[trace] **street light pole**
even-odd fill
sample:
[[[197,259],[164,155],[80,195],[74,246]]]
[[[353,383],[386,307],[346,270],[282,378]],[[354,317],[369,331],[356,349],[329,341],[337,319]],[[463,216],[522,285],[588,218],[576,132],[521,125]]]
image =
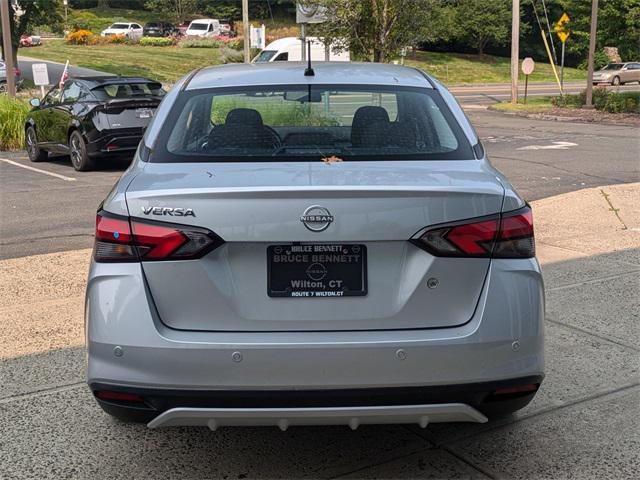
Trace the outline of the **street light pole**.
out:
[[[596,43],[597,26],[598,4],[598,0],[592,0],[591,24],[590,31],[590,36],[588,58],[588,69],[586,91],[585,108],[593,108],[593,83],[594,63],[594,59]]]
[[[248,4],[248,0],[242,0],[242,11],[243,25],[244,47],[244,63],[250,63],[250,30],[249,19]]]
[[[519,35],[520,13],[520,0],[513,0],[512,7],[512,27],[511,60],[511,103],[516,104],[518,100],[518,86],[519,64]]]
[[[2,28],[2,36],[4,59],[6,69],[7,85],[7,94],[12,97],[15,96],[16,91],[15,78],[15,68],[13,58],[13,52],[11,38],[9,11],[9,1],[0,1],[0,12]]]

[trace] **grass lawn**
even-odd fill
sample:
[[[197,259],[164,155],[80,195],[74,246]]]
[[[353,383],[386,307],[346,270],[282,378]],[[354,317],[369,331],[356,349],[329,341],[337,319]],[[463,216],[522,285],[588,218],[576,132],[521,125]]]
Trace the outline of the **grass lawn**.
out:
[[[510,59],[506,57],[497,57],[486,55],[479,57],[477,55],[433,52],[417,52],[415,57],[410,54],[406,59],[405,64],[423,69],[447,85],[479,83],[510,83]],[[554,82],[555,78],[550,65],[546,63],[536,62],[536,67],[529,80],[533,82],[540,81]],[[571,68],[565,68],[564,77],[565,81],[582,80],[586,79],[586,71]],[[521,78],[525,76],[520,72]]]
[[[489,108],[493,110],[508,112],[517,112],[536,113],[544,111],[554,107],[551,102],[551,97],[546,97],[536,97],[528,98],[526,104],[522,103],[522,99],[518,104],[512,104],[509,102],[503,102],[492,105]]]
[[[40,59],[64,63],[68,58],[72,65],[100,70],[111,73],[125,75],[140,75],[171,84],[188,72],[196,68],[219,63],[219,56],[218,49],[210,48],[196,48],[162,47],[117,44],[88,46],[66,45],[63,40],[46,39],[40,47],[19,50],[18,54]]]
[[[72,65],[96,69],[115,74],[148,76],[166,83],[172,83],[194,68],[220,63],[218,49],[201,48],[159,47],[132,45],[121,45],[81,46],[67,45],[61,40],[52,39],[44,41],[41,47],[20,50],[19,54],[41,59],[64,62],[69,59]],[[481,60],[475,55],[417,52],[415,57],[407,57],[406,64],[420,68],[430,73],[447,85],[478,83],[505,83],[510,81],[510,63],[508,58],[484,55]],[[535,72],[530,76],[530,81],[555,81],[549,64],[537,63]],[[585,72],[577,69],[565,68],[565,81],[584,80]]]

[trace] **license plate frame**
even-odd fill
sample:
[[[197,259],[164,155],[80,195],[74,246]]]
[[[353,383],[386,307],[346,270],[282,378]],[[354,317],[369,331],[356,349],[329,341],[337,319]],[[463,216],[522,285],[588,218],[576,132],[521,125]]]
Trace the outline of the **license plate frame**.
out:
[[[335,298],[364,296],[368,295],[367,282],[367,247],[362,244],[346,243],[296,244],[267,245],[267,293],[269,297],[280,298]]]

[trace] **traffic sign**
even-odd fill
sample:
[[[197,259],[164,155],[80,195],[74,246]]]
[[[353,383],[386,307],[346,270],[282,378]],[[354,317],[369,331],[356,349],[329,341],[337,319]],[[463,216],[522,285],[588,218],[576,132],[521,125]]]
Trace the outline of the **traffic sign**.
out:
[[[522,70],[525,75],[529,75],[533,72],[535,67],[535,63],[533,59],[530,57],[526,57],[523,61],[521,66]]]
[[[568,26],[570,22],[570,18],[565,11],[554,27],[554,30],[562,43],[566,42],[570,34],[570,30],[569,30]]]

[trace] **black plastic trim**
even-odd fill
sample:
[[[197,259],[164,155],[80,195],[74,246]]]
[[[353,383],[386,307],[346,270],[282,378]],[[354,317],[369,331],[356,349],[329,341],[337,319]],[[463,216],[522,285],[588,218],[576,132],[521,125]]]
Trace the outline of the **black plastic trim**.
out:
[[[148,421],[167,410],[180,407],[205,408],[314,408],[413,405],[449,403],[465,403],[483,412],[509,413],[508,402],[512,402],[519,409],[526,405],[535,395],[536,391],[507,396],[504,401],[497,401],[491,394],[498,389],[531,384],[541,385],[543,379],[543,375],[537,375],[497,381],[463,384],[427,386],[341,389],[279,390],[191,390],[153,389],[114,385],[100,382],[92,382],[89,386],[94,394],[98,391],[106,390],[138,394],[144,398],[145,404],[137,404],[96,399],[103,409],[111,414],[122,418],[128,413],[142,417],[140,421]],[[127,419],[135,421],[135,417]]]

